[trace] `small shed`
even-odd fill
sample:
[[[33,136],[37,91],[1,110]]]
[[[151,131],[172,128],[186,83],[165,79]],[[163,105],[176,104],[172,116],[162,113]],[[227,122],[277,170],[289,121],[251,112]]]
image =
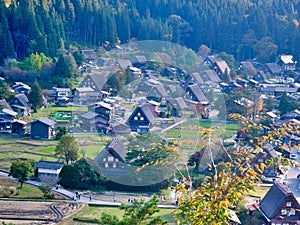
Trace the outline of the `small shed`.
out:
[[[52,180],[59,179],[59,175],[65,163],[61,162],[44,161],[40,160],[42,161],[37,162],[35,166],[38,179],[39,180],[41,180],[49,178]]]
[[[54,121],[47,118],[40,118],[40,119],[35,121],[31,123],[31,138],[36,139],[50,139],[54,138],[55,134],[55,126],[54,128],[55,123]]]

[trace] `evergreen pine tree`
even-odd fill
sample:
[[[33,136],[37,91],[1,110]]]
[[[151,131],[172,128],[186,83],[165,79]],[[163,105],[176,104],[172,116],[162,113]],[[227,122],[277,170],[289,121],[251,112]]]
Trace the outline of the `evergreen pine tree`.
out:
[[[37,112],[37,108],[40,108],[42,106],[43,100],[42,91],[37,81],[37,79],[33,84],[33,85],[30,92],[28,96],[29,101],[32,105],[34,112]]]

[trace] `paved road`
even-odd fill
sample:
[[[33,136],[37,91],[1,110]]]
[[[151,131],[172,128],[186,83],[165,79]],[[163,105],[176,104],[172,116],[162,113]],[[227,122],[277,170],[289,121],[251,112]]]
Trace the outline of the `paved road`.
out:
[[[120,206],[121,204],[122,203],[116,202],[104,201],[96,199],[90,199],[90,196],[80,196],[80,199],[76,199],[76,202],[92,204],[98,205],[113,206]],[[60,185],[58,189],[55,187],[52,188],[53,191],[61,194],[69,198],[73,201],[74,197],[76,197],[76,193],[70,191],[63,188]],[[36,181],[29,180],[24,183],[32,185],[39,187],[41,184],[40,182]],[[177,206],[175,205],[158,205],[159,208],[177,208]],[[9,177],[7,172],[1,171],[0,172],[0,176],[4,176],[14,180],[16,180],[15,178],[11,177]]]

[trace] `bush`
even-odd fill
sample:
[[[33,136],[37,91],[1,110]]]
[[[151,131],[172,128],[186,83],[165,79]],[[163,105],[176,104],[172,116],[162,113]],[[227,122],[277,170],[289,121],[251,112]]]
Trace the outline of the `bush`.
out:
[[[95,218],[90,218],[78,217],[74,217],[73,220],[78,222],[87,223],[92,223],[99,224],[99,220]]]
[[[7,198],[8,198],[12,195],[17,195],[18,193],[16,188],[14,187],[10,187],[0,186],[0,197]]]

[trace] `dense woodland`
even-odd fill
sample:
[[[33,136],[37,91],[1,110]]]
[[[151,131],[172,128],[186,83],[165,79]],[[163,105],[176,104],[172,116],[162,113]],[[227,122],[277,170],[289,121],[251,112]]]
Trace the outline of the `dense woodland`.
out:
[[[8,57],[14,57],[21,59],[30,55],[30,53],[41,52],[50,57],[56,57],[60,49],[67,48],[69,43],[74,42],[89,46],[103,46],[112,47],[117,43],[126,43],[131,39],[142,40],[149,39],[171,41],[196,50],[201,44],[205,44],[213,50],[226,52],[233,55],[239,60],[255,57],[259,57],[258,48],[269,46],[273,42],[278,54],[284,53],[293,54],[299,61],[300,55],[300,34],[299,30],[300,12],[300,0],[259,0],[243,1],[229,0],[225,1],[213,0],[130,0],[36,0],[0,0],[0,39],[1,47],[0,58],[1,64]]]

